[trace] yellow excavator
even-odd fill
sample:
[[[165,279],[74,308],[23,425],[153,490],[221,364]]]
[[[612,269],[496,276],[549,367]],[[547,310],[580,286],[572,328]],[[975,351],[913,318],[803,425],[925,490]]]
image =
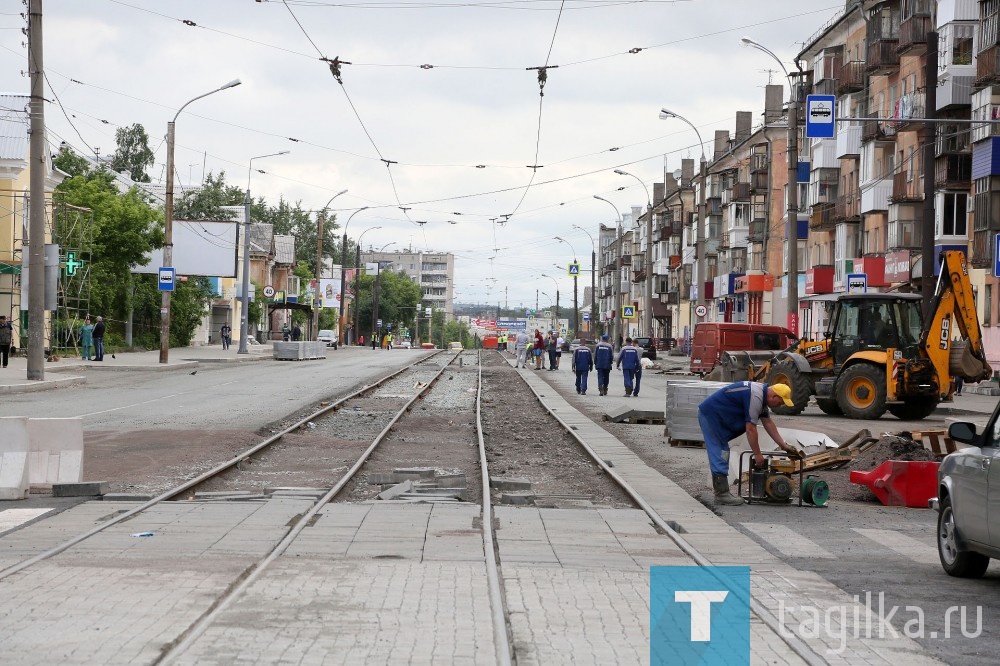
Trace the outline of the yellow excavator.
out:
[[[794,406],[777,408],[775,413],[800,414],[814,394],[819,408],[828,414],[842,414],[853,419],[878,419],[887,411],[903,420],[919,420],[931,414],[941,401],[952,398],[956,376],[971,382],[987,380],[993,373],[986,356],[965,254],[959,251],[941,252],[941,269],[927,322],[923,320],[919,293],[838,294],[821,297],[833,306],[824,340],[801,340],[759,365],[750,357],[734,351],[722,358],[727,377],[790,385]]]

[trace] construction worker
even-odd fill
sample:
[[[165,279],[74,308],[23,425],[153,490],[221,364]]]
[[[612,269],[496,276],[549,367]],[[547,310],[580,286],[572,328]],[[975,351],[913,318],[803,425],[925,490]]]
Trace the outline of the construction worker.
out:
[[[761,452],[758,437],[757,424],[762,423],[766,431],[780,448],[797,456],[797,450],[785,442],[770,416],[769,409],[784,404],[789,407],[794,406],[790,387],[785,384],[768,385],[749,381],[734,382],[716,391],[699,405],[698,419],[704,438],[712,476],[716,505],[739,505],[743,503],[742,499],[731,494],[728,480],[730,451],[729,442],[745,432],[754,456],[754,463],[759,469],[765,465],[765,459]]]
[[[603,396],[607,395],[609,384],[610,372],[614,363],[614,349],[610,343],[608,334],[603,334],[600,341],[596,346],[594,352],[594,364],[597,371],[597,375],[599,394]]]
[[[634,383],[637,373],[641,371],[641,354],[637,347],[632,346],[632,337],[625,338],[625,344],[621,349],[615,367],[623,369],[625,392],[625,397],[630,397],[633,395]]]
[[[572,369],[575,373],[576,377],[576,390],[578,394],[586,395],[588,384],[589,373],[594,367],[593,355],[590,349],[585,345],[580,345],[574,352],[572,358]]]

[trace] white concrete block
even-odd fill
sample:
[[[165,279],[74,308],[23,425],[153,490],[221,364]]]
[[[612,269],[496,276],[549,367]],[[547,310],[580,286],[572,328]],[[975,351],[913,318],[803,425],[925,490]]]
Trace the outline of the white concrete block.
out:
[[[48,487],[56,483],[75,483],[82,480],[83,443],[82,418],[30,418],[28,422],[29,452],[28,474],[30,486]]]
[[[0,500],[18,500],[27,498],[29,490],[28,463],[29,442],[28,427],[28,419],[24,417],[0,417]]]

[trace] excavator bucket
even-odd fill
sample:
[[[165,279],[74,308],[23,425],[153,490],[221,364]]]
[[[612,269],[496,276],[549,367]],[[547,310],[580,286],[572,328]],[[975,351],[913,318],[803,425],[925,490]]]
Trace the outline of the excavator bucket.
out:
[[[712,375],[719,371],[719,377],[711,377],[716,381],[725,381],[729,382],[750,380],[758,378],[762,367],[775,358],[775,353],[771,351],[732,351],[721,354],[721,363],[713,370]]]
[[[949,351],[949,375],[958,376],[969,382],[984,381],[992,375],[992,368],[983,360],[976,357],[966,340],[954,342]]]

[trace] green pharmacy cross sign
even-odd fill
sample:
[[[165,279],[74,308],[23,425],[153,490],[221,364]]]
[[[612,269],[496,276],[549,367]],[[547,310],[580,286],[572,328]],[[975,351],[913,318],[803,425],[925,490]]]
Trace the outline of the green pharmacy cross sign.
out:
[[[66,253],[65,267],[67,276],[74,276],[77,272],[83,266],[84,262],[76,257],[76,252],[71,252]]]

